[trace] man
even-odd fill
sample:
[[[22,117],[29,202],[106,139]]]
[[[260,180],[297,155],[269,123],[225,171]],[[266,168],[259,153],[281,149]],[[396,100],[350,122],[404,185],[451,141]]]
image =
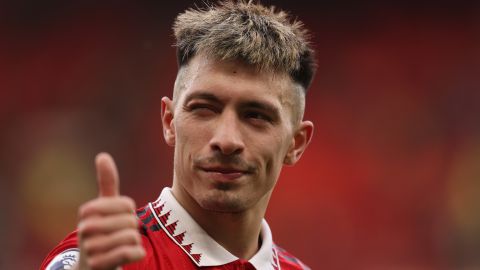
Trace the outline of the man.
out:
[[[305,94],[314,73],[313,52],[308,43],[305,30],[300,22],[290,22],[286,14],[250,1],[227,2],[202,10],[189,10],[178,16],[174,25],[179,66],[172,99],[162,98],[162,121],[165,141],[174,148],[174,174],[172,187],[164,189],[157,200],[135,211],[132,199],[120,196],[118,190],[119,180],[113,159],[106,153],[99,154],[96,159],[97,179],[99,186],[99,197],[80,206],[78,228],[56,247],[43,262],[41,269],[171,269],[308,269],[303,263],[273,243],[269,226],[263,218],[271,195],[283,165],[293,165],[298,161],[310,141],[313,131],[313,123],[303,120]]]

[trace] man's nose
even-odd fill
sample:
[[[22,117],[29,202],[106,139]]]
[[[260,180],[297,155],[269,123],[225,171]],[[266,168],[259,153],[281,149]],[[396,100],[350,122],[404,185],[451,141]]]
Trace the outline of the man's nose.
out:
[[[225,113],[219,118],[213,131],[213,135],[210,144],[211,147],[214,151],[218,151],[225,155],[231,155],[238,154],[242,152],[244,148],[244,143],[242,139],[239,120],[234,113],[223,112]]]

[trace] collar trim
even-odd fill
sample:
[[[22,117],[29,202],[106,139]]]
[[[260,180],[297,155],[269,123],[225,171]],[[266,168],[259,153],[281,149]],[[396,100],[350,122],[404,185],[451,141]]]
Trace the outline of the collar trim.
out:
[[[230,263],[239,259],[228,251],[207,234],[179,203],[173,195],[170,188],[164,188],[156,201],[148,205],[157,223],[176,245],[182,249],[197,266],[218,266]],[[280,270],[278,253],[273,243],[270,229],[266,221],[263,219],[261,234],[262,240],[262,244],[259,250],[249,261],[256,269],[265,269]]]

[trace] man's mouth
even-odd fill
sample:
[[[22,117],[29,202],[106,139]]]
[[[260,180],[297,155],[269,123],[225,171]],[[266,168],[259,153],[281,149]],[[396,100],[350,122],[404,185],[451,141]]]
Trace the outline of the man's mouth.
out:
[[[203,167],[199,168],[204,172],[207,173],[210,178],[217,181],[231,181],[250,173],[248,170],[239,169],[239,168],[228,167],[224,167],[220,166],[221,167]]]
[[[235,168],[227,167],[207,167],[205,168],[200,168],[203,170],[207,172],[211,172],[227,174],[234,173],[249,173],[245,170]]]

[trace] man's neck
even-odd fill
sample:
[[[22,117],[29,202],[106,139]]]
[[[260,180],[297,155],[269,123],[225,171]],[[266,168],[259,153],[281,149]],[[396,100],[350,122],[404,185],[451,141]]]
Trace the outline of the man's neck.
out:
[[[256,254],[260,247],[259,243],[262,219],[250,213],[244,213],[236,214],[209,212],[202,210],[208,213],[193,214],[192,216],[201,227],[217,242],[234,255],[240,258],[248,260]]]
[[[269,196],[264,197],[265,202],[260,201],[256,207],[237,213],[230,213],[216,212],[203,209],[185,190],[181,190],[174,188],[172,192],[176,199],[182,206],[203,229],[218,243],[232,254],[239,258],[247,260],[251,259],[259,250],[261,243],[260,239],[261,225],[268,201]]]

